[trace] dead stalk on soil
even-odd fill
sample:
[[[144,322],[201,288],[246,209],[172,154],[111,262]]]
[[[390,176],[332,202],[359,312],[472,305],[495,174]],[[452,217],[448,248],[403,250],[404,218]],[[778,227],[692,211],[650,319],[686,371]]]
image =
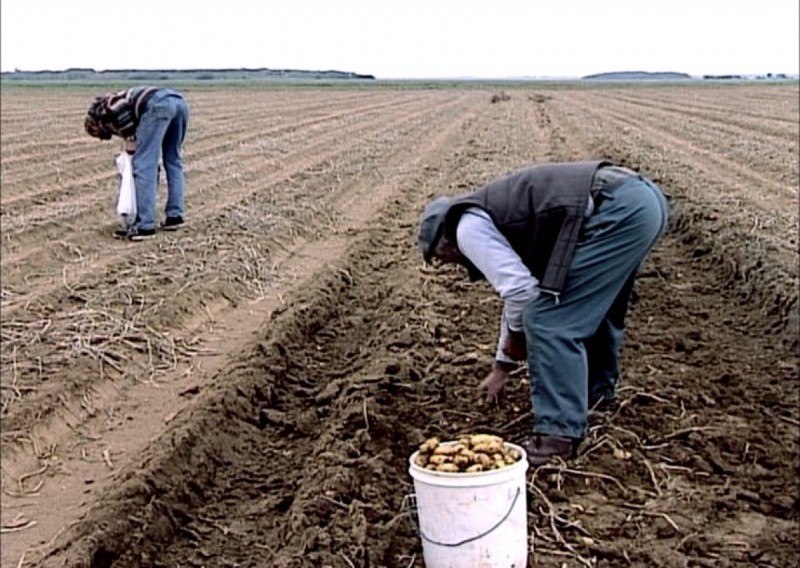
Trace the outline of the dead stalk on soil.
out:
[[[28,520],[21,514],[16,515],[14,519],[0,526],[0,533],[12,533],[21,531],[37,525],[36,520]]]
[[[672,519],[668,514],[659,512],[641,511],[641,513],[645,515],[652,516],[660,517],[664,519],[673,527],[676,532],[683,532],[680,528]]]
[[[102,451],[102,457],[104,462],[109,469],[113,469],[114,467],[112,462],[110,458],[110,452],[108,448],[107,448]]]
[[[542,465],[537,468],[537,471],[550,471],[562,474],[570,474],[584,477],[601,479],[609,481],[615,484],[620,491],[624,494],[628,494],[628,491],[617,478],[610,475],[573,469],[568,467],[560,466]]]
[[[654,488],[659,499],[662,495],[659,483],[657,479],[653,468],[649,461],[644,458],[642,461],[647,469]]]
[[[717,427],[709,427],[698,426],[694,427],[683,428],[663,436],[658,437],[653,441],[657,443],[663,443],[671,440],[680,438],[696,432],[705,432],[717,430]]]
[[[541,489],[535,483],[534,479],[527,485],[537,494],[547,507],[546,515],[549,519],[550,528],[557,542],[569,552],[571,557],[578,561],[582,565],[589,567],[593,566],[592,562],[579,554],[574,548],[563,536],[556,525],[556,520],[557,514],[554,506]]]

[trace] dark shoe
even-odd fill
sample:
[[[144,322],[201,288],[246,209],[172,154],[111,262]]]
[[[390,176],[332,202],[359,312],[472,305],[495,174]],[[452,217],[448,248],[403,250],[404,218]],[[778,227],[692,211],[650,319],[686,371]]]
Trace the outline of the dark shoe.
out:
[[[138,229],[134,227],[129,229],[118,229],[113,232],[113,237],[119,239],[127,239],[133,241],[139,241],[148,240],[154,238],[156,233],[155,229]]]
[[[132,241],[139,241],[148,240],[154,238],[156,234],[156,229],[137,229],[129,233],[128,238]]]
[[[162,230],[167,231],[175,231],[179,229],[185,222],[182,216],[175,216],[173,217],[167,217],[162,225]]]
[[[525,444],[528,460],[531,466],[536,467],[544,464],[553,458],[572,459],[577,456],[577,448],[581,440],[567,437],[539,434],[534,434]]]

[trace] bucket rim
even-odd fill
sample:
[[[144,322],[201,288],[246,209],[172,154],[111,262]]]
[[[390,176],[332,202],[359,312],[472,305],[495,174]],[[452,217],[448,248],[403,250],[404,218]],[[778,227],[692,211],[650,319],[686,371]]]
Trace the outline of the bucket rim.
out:
[[[438,478],[442,480],[448,479],[469,480],[483,480],[497,476],[506,476],[521,469],[526,472],[529,467],[526,450],[522,446],[509,442],[504,442],[504,447],[519,452],[520,458],[518,461],[505,467],[497,469],[478,472],[442,472],[426,469],[416,464],[414,460],[420,452],[417,450],[410,455],[409,460],[409,473],[417,480],[420,476]],[[458,440],[441,442],[440,445],[454,445],[458,443]]]

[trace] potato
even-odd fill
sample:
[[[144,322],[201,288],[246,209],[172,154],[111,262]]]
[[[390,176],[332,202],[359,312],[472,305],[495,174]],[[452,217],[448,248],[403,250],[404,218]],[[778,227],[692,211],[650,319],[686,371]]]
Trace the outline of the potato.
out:
[[[436,447],[433,451],[433,455],[454,455],[459,453],[462,449],[466,449],[462,445],[458,444],[449,444],[447,445],[440,445]]]
[[[472,447],[472,450],[477,453],[483,453],[491,455],[503,452],[503,447],[502,443],[493,442],[491,443],[483,443],[477,444]]]
[[[472,451],[466,448],[460,452],[459,455],[465,457],[468,461],[470,463],[476,463],[476,454]]]
[[[503,440],[499,436],[484,434],[477,434],[470,437],[472,447],[473,446],[484,444],[499,444],[502,448]]]
[[[469,466],[473,464],[469,457],[463,454],[459,454],[453,457],[453,463],[463,469],[467,468]]]
[[[446,463],[452,463],[452,459],[451,456],[441,455],[431,455],[428,460],[429,463],[437,466]]]
[[[439,438],[433,437],[427,440],[419,446],[419,451],[423,453],[429,453],[433,452],[440,443]]]
[[[483,453],[476,453],[475,456],[475,462],[483,466],[484,468],[488,468],[494,464],[494,460],[488,455]]]
[[[456,442],[441,443],[438,437],[431,437],[419,446],[419,451],[414,461],[420,467],[430,470],[453,473],[459,472],[468,473],[475,473],[508,467],[521,459],[520,453],[515,449],[506,447],[504,440],[499,436],[487,434],[462,435]]]

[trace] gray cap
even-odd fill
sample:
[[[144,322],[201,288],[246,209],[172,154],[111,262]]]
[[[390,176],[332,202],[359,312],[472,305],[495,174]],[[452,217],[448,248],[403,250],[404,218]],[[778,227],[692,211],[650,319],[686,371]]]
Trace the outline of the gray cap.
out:
[[[443,232],[445,216],[450,206],[452,200],[448,197],[439,197],[428,204],[421,216],[418,236],[420,249],[424,258],[425,262],[430,263],[437,244]]]

